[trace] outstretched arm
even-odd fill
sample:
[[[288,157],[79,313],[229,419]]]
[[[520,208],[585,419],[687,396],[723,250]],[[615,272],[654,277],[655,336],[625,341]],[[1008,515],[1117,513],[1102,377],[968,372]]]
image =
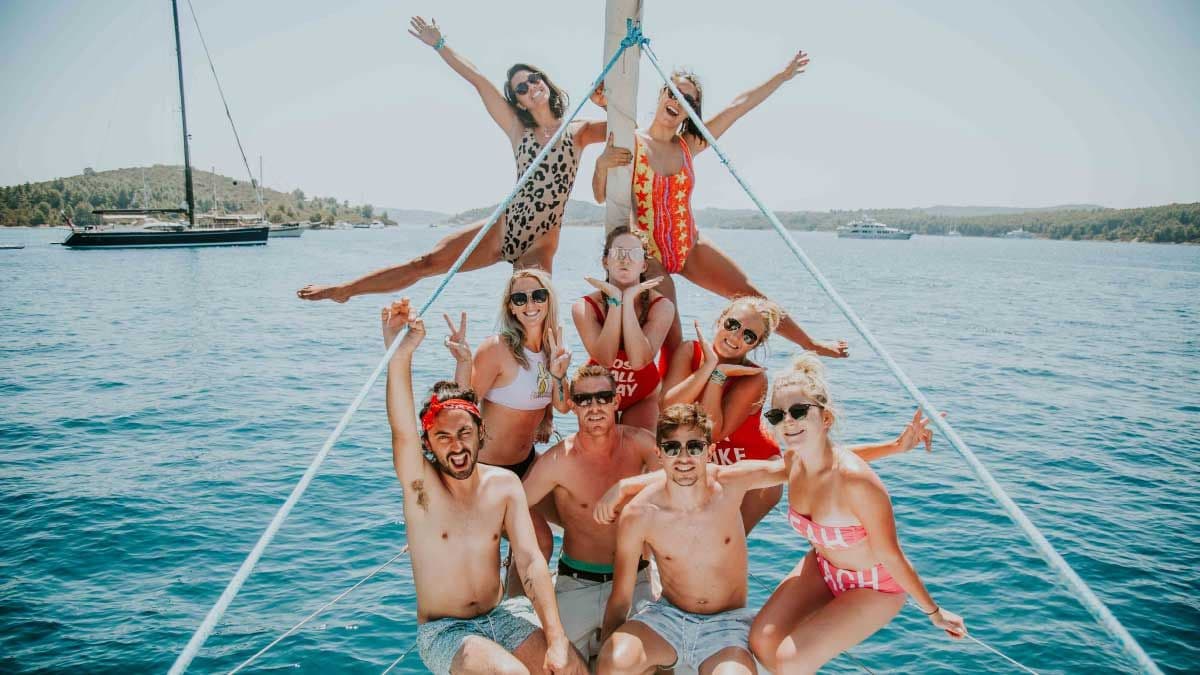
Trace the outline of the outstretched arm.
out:
[[[502,93],[471,63],[446,44],[435,19],[427,24],[421,16],[414,16],[411,20],[409,33],[430,47],[437,47],[437,52],[448,65],[476,89],[488,113],[511,140],[521,132],[521,123]]]
[[[760,85],[736,97],[729,106],[704,123],[714,138],[719,138],[740,118],[763,102],[786,82],[804,71],[809,61],[807,54],[800,50],[782,70]],[[688,136],[686,140],[694,155],[707,147],[705,139]]]
[[[643,490],[653,484],[665,481],[665,472],[661,469],[622,479],[606,491],[594,509],[593,516],[598,523],[609,524],[615,521],[626,504]]]
[[[926,451],[931,453],[932,449],[933,430],[928,426],[930,420],[922,415],[919,407],[900,435],[894,440],[880,443],[856,445],[849,449],[866,461],[873,461],[896,454],[907,452],[923,442],[926,447]]]
[[[386,391],[386,407],[392,434],[392,451],[394,468],[407,494],[410,481],[419,479],[426,465],[420,451],[421,443],[416,424],[411,372],[412,356],[424,336],[425,331],[423,323],[412,310],[407,297],[382,309],[381,316],[385,346],[390,348],[404,326],[408,329],[388,364]]]

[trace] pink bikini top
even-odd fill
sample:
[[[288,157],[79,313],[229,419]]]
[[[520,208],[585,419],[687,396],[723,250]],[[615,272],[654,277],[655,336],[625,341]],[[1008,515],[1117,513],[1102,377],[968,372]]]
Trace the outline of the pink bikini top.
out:
[[[823,526],[816,523],[806,516],[799,513],[793,508],[789,507],[788,516],[789,522],[798,533],[808,539],[810,543],[832,550],[847,549],[868,538],[866,528],[861,525],[845,526]]]

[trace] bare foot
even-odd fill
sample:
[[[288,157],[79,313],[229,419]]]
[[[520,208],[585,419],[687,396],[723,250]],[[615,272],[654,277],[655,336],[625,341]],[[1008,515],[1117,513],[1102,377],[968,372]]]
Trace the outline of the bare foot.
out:
[[[309,284],[297,291],[297,296],[301,299],[314,301],[319,300],[329,299],[339,303],[344,303],[351,297],[337,285],[322,286]]]

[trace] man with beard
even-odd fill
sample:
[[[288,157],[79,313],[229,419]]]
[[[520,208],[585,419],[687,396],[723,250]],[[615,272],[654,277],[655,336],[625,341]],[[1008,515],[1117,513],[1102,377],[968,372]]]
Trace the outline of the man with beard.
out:
[[[578,368],[570,383],[571,402],[580,429],[546,452],[523,479],[527,502],[534,505],[551,496],[564,532],[555,591],[566,635],[587,660],[598,655],[604,608],[611,591],[617,532],[616,525],[599,523],[593,517],[593,510],[602,496],[620,480],[643,473],[648,468],[659,467],[653,434],[643,429],[615,423],[620,401],[615,380],[607,368],[594,364]],[[653,599],[647,560],[637,560],[633,592],[635,608]],[[533,514],[543,554],[549,557],[553,543],[549,528],[538,514]]]
[[[706,674],[723,665],[726,672],[757,672],[747,641],[754,612],[746,608],[748,555],[740,508],[745,492],[784,482],[787,474],[784,460],[747,460],[728,466],[710,464],[712,425],[700,404],[671,405],[658,417],[657,440],[663,471],[623,482],[645,487],[620,511],[613,589],[605,611],[603,644],[599,664],[599,673],[643,673],[656,667],[688,666]],[[636,568],[645,546],[656,558],[663,588],[662,597],[625,620],[631,604]],[[619,486],[614,492],[632,493]]]
[[[382,310],[383,338],[389,348],[405,325],[409,327],[388,366],[387,409],[391,428],[394,466],[403,487],[403,504],[417,599],[418,647],[425,665],[434,673],[473,673],[586,672],[561,627],[546,561],[539,550],[520,480],[511,472],[476,463],[484,435],[474,393],[451,382],[438,382],[420,412],[421,432],[414,423],[411,372],[412,357],[425,332],[422,320],[414,316],[406,298]],[[527,596],[502,600],[500,569],[500,533],[505,531]]]

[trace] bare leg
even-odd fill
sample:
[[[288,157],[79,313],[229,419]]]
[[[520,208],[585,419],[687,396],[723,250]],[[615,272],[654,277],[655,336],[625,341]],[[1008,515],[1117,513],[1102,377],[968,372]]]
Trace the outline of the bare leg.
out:
[[[682,273],[684,277],[705,289],[731,300],[741,296],[763,296],[762,292],[751,282],[743,270],[726,254],[705,237],[701,235],[689,255]],[[815,341],[788,315],[779,325],[777,333],[807,350],[813,351],[822,356],[843,357],[849,354],[839,343],[823,344]]]
[[[698,675],[754,675],[758,672],[753,657],[747,649],[740,647],[728,647],[721,650],[704,660],[698,669]]]
[[[770,512],[780,500],[783,492],[783,486],[779,485],[760,489],[747,491],[741,505],[741,512],[747,536],[759,521]]]
[[[755,656],[772,672],[781,672],[776,665],[776,653],[783,640],[810,615],[833,599],[832,594],[825,585],[814,553],[810,551],[779,585],[762,608],[752,624],[750,635],[750,646]]]
[[[425,278],[446,272],[487,221],[481,221],[454,232],[441,239],[428,253],[418,256],[400,265],[375,271],[349,283],[323,286],[308,284],[297,292],[299,298],[309,300],[330,299],[340,303],[357,295],[399,291]],[[461,271],[471,271],[492,265],[500,261],[500,243],[505,221],[502,215],[463,264]]]
[[[855,589],[844,593],[813,613],[781,642],[775,654],[779,672],[796,673],[816,673],[820,667],[846,650],[861,642],[889,623],[903,607],[906,597],[903,593],[889,594],[867,589]]]
[[[486,674],[527,675],[532,672],[541,672],[540,660],[536,671],[532,670],[515,654],[511,654],[497,643],[479,636],[471,636],[465,640],[451,662],[451,672],[457,674],[482,675]],[[542,643],[543,655],[545,650],[544,637]],[[542,634],[539,629],[534,635]],[[525,646],[524,642],[518,649]],[[531,642],[527,638],[526,643]]]
[[[673,647],[654,631],[640,621],[627,621],[612,634],[602,647],[597,672],[606,675],[642,674],[650,672],[657,667],[671,665],[676,661],[676,653]]]
[[[512,652],[512,656],[516,657],[530,673],[542,673],[547,644],[544,632],[540,628],[533,633]],[[571,675],[584,675],[588,672],[582,657],[572,645],[569,650],[569,658],[566,674]]]
[[[535,240],[525,252],[517,260],[514,264],[514,269],[523,269],[534,268],[544,270],[548,274],[553,275],[553,259],[557,251],[561,232],[561,226],[548,232]]]
[[[621,413],[620,424],[642,428],[654,432],[659,414],[659,399],[661,384],[654,392],[631,406]]]

